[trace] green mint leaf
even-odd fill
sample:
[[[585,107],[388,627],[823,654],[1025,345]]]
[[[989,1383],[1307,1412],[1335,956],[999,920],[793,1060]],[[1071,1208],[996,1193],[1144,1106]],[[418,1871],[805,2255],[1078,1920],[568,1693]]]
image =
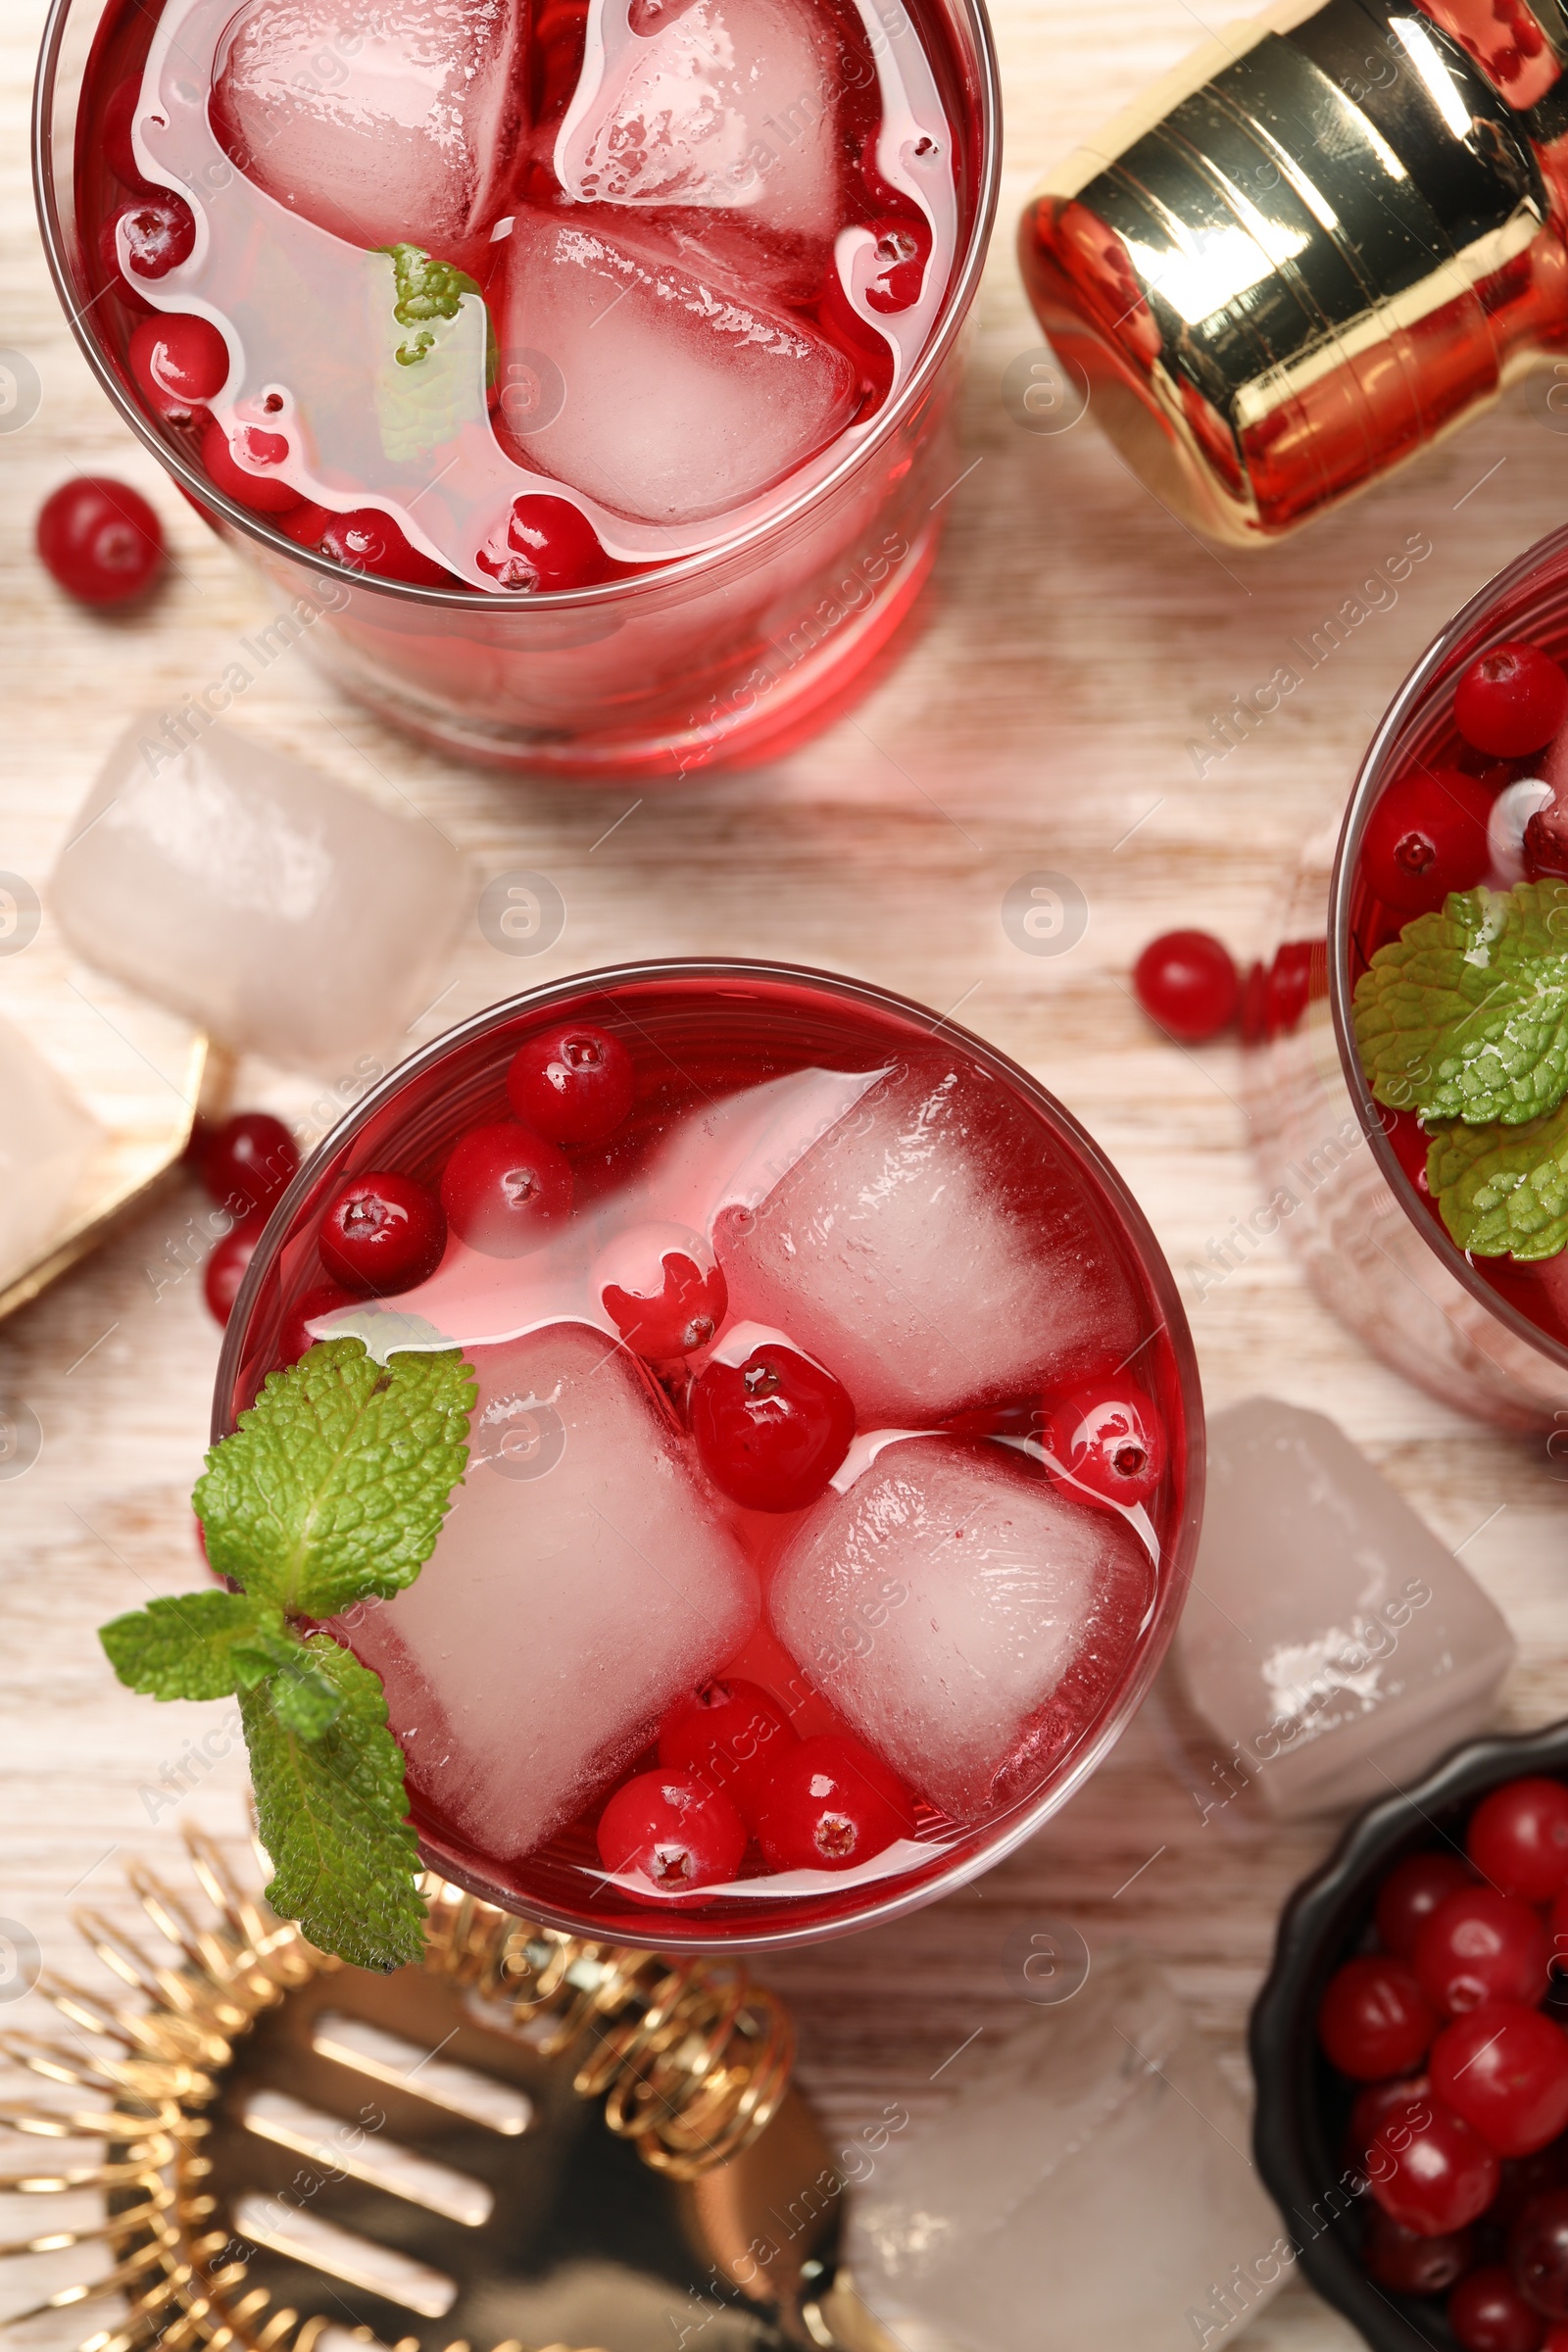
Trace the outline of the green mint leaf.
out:
[[[1460,1247],[1479,1255],[1508,1254],[1523,1260],[1553,1256],[1568,1246],[1568,1102],[1567,1099],[1545,1115],[1523,1126],[1453,1126],[1433,1137],[1428,1155],[1428,1182],[1450,1235]]]
[[[1485,890],[1450,894],[1442,910],[1419,916],[1374,955],[1354,993],[1353,1021],[1358,1051],[1377,1099],[1394,1108],[1414,1108],[1426,1122],[1521,1125],[1553,1109],[1568,1091],[1568,884],[1548,880],[1499,894]]]
[[[411,243],[399,243],[379,250],[389,255],[393,263],[396,294],[392,313],[399,324],[418,329],[394,355],[399,365],[416,366],[437,342],[434,327],[424,322],[457,318],[464,293],[481,294],[477,281],[452,265],[434,260],[426,251]]]
[[[280,1614],[267,1602],[239,1593],[214,1590],[171,1597],[162,1597],[100,1628],[99,1639],[120,1681],[139,1692],[159,1698],[212,1699],[232,1694],[241,1684],[241,1657],[263,1630],[282,1641]]]
[[[286,1613],[324,1620],[364,1596],[385,1597],[412,1583],[434,1547],[451,1494],[466,1468],[467,1421],[474,1397],[473,1376],[456,1352],[397,1355],[384,1367],[372,1361],[358,1339],[317,1344],[295,1366],[270,1375],[256,1405],[240,1415],[237,1431],[211,1451],[193,1497],[212,1568]]]
[[[342,1694],[320,1668],[304,1662],[290,1661],[279,1668],[269,1685],[269,1694],[279,1725],[303,1740],[312,1741],[321,1740],[342,1712]]]
[[[339,1703],[337,1717],[320,1737],[311,1738],[290,1727],[278,1703],[280,1677],[264,1682],[240,1697],[257,1803],[259,1835],[274,1868],[267,1898],[280,1916],[296,1919],[314,1944],[357,1966],[384,1970],[418,1959],[423,1951],[425,1907],[416,1883],[420,1866],[407,1812],[402,1754],[387,1729],[381,1680],[324,1634],[316,1634],[305,1644],[310,1666],[329,1684]]]

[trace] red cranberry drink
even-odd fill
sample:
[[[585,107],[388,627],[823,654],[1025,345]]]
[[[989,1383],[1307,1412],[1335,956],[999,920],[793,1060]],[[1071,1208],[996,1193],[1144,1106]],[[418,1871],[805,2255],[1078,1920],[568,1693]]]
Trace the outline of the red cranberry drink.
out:
[[[820,976],[744,964],[651,966],[573,981],[492,1010],[422,1054],[361,1107],[295,1181],[253,1263],[226,1341],[216,1421],[225,1433],[270,1372],[320,1339],[359,1337],[376,1356],[460,1346],[478,1379],[467,1468],[433,1554],[412,1587],[334,1629],[383,1680],[422,1847],[434,1865],[514,1909],[611,1937],[694,1943],[795,1942],[910,1907],[982,1869],[1059,1804],[1115,1738],[1159,1661],[1189,1574],[1200,1479],[1197,1377],[1183,1317],[1159,1251],[1114,1174],[1052,1099],[988,1048],[892,997]]]
[[[307,0],[169,0],[153,11],[111,3],[98,33],[78,126],[76,207],[98,348],[189,478],[318,563],[475,601],[470,625],[437,633],[485,650],[445,691],[500,710],[495,609],[641,582],[773,533],[847,474],[904,408],[952,304],[975,219],[975,139],[940,0],[920,20],[867,0],[494,0],[455,9],[427,0],[356,0],[348,15]],[[905,536],[866,530],[906,464],[861,488],[850,529],[856,607],[908,568]],[[836,537],[761,566],[750,585],[772,621],[732,654],[745,680],[790,614],[776,600],[847,548],[843,516]],[[599,628],[536,637],[555,657],[619,636],[625,612],[610,608]],[[769,671],[717,711],[732,726],[783,682]],[[621,643],[595,674],[622,698],[640,682]],[[688,670],[712,671],[712,609],[684,649]],[[688,675],[676,702],[689,726],[705,723]],[[417,630],[403,626],[405,668],[423,669]],[[513,693],[518,721],[530,692],[547,715],[548,681]]]

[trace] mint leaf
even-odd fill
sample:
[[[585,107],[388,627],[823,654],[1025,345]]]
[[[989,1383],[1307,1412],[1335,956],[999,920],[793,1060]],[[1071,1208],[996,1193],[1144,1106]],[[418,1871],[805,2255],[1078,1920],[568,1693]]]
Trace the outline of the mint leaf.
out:
[[[340,1705],[336,1719],[320,1738],[305,1738],[283,1718],[274,1678],[243,1695],[241,1706],[255,1788],[260,1838],[274,1867],[267,1898],[280,1915],[296,1919],[315,1945],[359,1966],[385,1971],[422,1956],[424,1905],[416,1884],[420,1865],[407,1811],[402,1754],[387,1729],[385,1699],[380,1680],[323,1633],[306,1642],[310,1666],[329,1684]]]
[[[452,265],[434,260],[426,251],[411,243],[398,243],[381,249],[393,260],[396,293],[392,314],[400,324],[419,330],[396,351],[397,363],[413,367],[424,358],[436,341],[434,327],[423,322],[457,318],[464,293],[481,294],[477,281]]]
[[[211,1451],[193,1498],[213,1569],[288,1613],[322,1620],[365,1596],[385,1597],[410,1584],[434,1547],[451,1494],[466,1468],[467,1417],[474,1399],[473,1377],[457,1352],[398,1355],[384,1368],[369,1358],[361,1341],[318,1343],[290,1370],[270,1374],[255,1406],[240,1415],[237,1431]]]
[[[1452,1127],[1434,1137],[1428,1152],[1428,1182],[1449,1233],[1460,1247],[1479,1255],[1508,1254],[1523,1260],[1553,1256],[1568,1246],[1568,1102],[1567,1099],[1544,1116],[1522,1126]]]
[[[1396,1108],[1414,1108],[1424,1120],[1518,1126],[1551,1111],[1568,1092],[1568,883],[1547,880],[1500,894],[1485,890],[1450,894],[1442,910],[1419,916],[1374,955],[1354,993],[1353,1025],[1362,1062],[1378,1101]]]
[[[242,1594],[213,1590],[172,1597],[162,1597],[100,1628],[99,1639],[120,1681],[139,1692],[160,1698],[211,1699],[232,1694],[240,1687],[242,1670],[237,1661],[263,1629],[275,1629],[275,1638],[282,1642],[280,1614],[267,1603]]]

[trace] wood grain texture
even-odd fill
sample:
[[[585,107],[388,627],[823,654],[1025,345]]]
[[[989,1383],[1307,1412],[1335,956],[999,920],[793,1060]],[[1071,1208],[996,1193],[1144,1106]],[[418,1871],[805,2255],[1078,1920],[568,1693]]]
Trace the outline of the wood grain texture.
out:
[[[995,12],[1008,111],[1005,191],[966,383],[964,463],[934,585],[900,667],[829,734],[769,772],[644,796],[536,788],[459,769],[406,744],[323,682],[296,650],[268,669],[232,716],[362,791],[421,809],[486,872],[528,866],[553,875],[569,908],[564,938],[534,963],[508,960],[469,928],[448,993],[415,1028],[412,1043],[517,986],[628,955],[736,951],[847,968],[951,1010],[1036,1071],[1087,1122],[1141,1199],[1185,1287],[1211,1406],[1262,1389],[1334,1414],[1498,1599],[1521,1642],[1505,1719],[1535,1725],[1568,1707],[1563,1493],[1539,1447],[1474,1426],[1383,1369],[1316,1304],[1278,1236],[1200,1302],[1187,1267],[1257,1199],[1231,1046],[1184,1054],[1154,1041],[1129,997],[1128,967],[1145,938],[1178,920],[1213,927],[1246,953],[1268,934],[1270,897],[1301,838],[1335,813],[1379,710],[1428,637],[1479,584],[1565,512],[1568,442],[1549,429],[1541,388],[1526,385],[1464,435],[1282,551],[1249,559],[1210,555],[1129,476],[1089,421],[1054,439],[1019,430],[998,392],[1006,363],[1039,344],[1011,266],[1011,225],[1031,181],[1205,29],[1183,0],[1001,0]],[[115,1687],[92,1629],[196,1571],[186,1497],[203,1450],[218,1342],[191,1272],[202,1201],[179,1189],[0,1334],[0,1392],[37,1414],[44,1447],[31,1471],[0,1488],[0,1913],[62,1954],[74,1905],[119,1907],[122,1858],[171,1849],[186,1818],[237,1829],[245,1778],[223,1707],[150,1707]],[[106,748],[135,707],[162,708],[218,673],[269,602],[140,455],[87,376],[49,290],[32,224],[23,126],[41,0],[10,0],[0,26],[0,336],[28,354],[44,384],[37,417],[0,439],[0,662],[7,697],[0,865],[42,883]],[[1093,1946],[1125,1932],[1149,1939],[1233,2067],[1282,1897],[1328,1843],[1322,1826],[1271,1832],[1238,1806],[1206,1823],[1168,1770],[1151,1717],[1061,1817],[981,1885],[893,1930],[767,1965],[801,2018],[804,2081],[833,2123],[853,2130],[889,2097],[927,2106],[962,2073],[934,2074],[977,2027],[999,2034],[1019,2014],[1000,1959],[1008,1931],[1053,1915],[1074,1919]],[[34,562],[30,523],[41,497],[75,469],[133,478],[164,514],[175,564],[149,612],[103,621],[69,605]],[[1434,554],[1245,745],[1200,776],[1187,745],[1414,532]],[[1007,885],[1039,866],[1071,874],[1090,902],[1089,931],[1070,956],[1035,960],[1011,947],[999,917]],[[1328,2352],[1354,2339],[1301,2285],[1291,2285],[1247,2339],[1261,2352]],[[0,1010],[88,980],[46,920],[16,972],[0,959]],[[250,1063],[237,1092],[319,1131],[333,1111],[321,1087]],[[145,1793],[201,1738],[210,1750],[177,1808]],[[66,2320],[32,2334],[63,2346],[85,2331]]]

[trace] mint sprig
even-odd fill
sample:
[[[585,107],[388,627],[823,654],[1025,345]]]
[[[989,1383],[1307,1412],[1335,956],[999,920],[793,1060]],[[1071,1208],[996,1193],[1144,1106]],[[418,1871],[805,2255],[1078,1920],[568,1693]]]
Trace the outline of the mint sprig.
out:
[[[393,261],[395,281],[394,317],[399,324],[417,330],[395,354],[398,364],[408,367],[422,361],[437,340],[432,320],[456,318],[464,293],[481,294],[476,280],[452,265],[435,260],[425,250],[405,241],[380,249]]]
[[[457,1351],[396,1354],[383,1368],[356,1338],[317,1344],[293,1368],[271,1374],[233,1434],[211,1451],[193,1497],[213,1569],[242,1589],[161,1598],[103,1627],[99,1638],[120,1680],[158,1698],[239,1696],[255,1788],[260,1834],[275,1869],[268,1899],[322,1949],[360,1966],[386,1969],[420,1957],[424,1917],[399,1746],[388,1732],[381,1681],[318,1625],[361,1599],[387,1596],[411,1584],[434,1548],[453,1491],[465,1473],[474,1378]]]
[[[1544,880],[1499,894],[1485,889],[1449,895],[1442,910],[1419,916],[1374,955],[1354,993],[1353,1021],[1358,1051],[1377,1099],[1392,1107],[1415,1109],[1424,1121],[1521,1126],[1553,1110],[1568,1091],[1568,883]]]
[[[1555,1255],[1568,1246],[1568,1102],[1567,1098],[1544,1116],[1517,1127],[1453,1125],[1435,1135],[1428,1150],[1427,1178],[1448,1232],[1460,1247],[1478,1255],[1507,1255],[1532,1261]]]

